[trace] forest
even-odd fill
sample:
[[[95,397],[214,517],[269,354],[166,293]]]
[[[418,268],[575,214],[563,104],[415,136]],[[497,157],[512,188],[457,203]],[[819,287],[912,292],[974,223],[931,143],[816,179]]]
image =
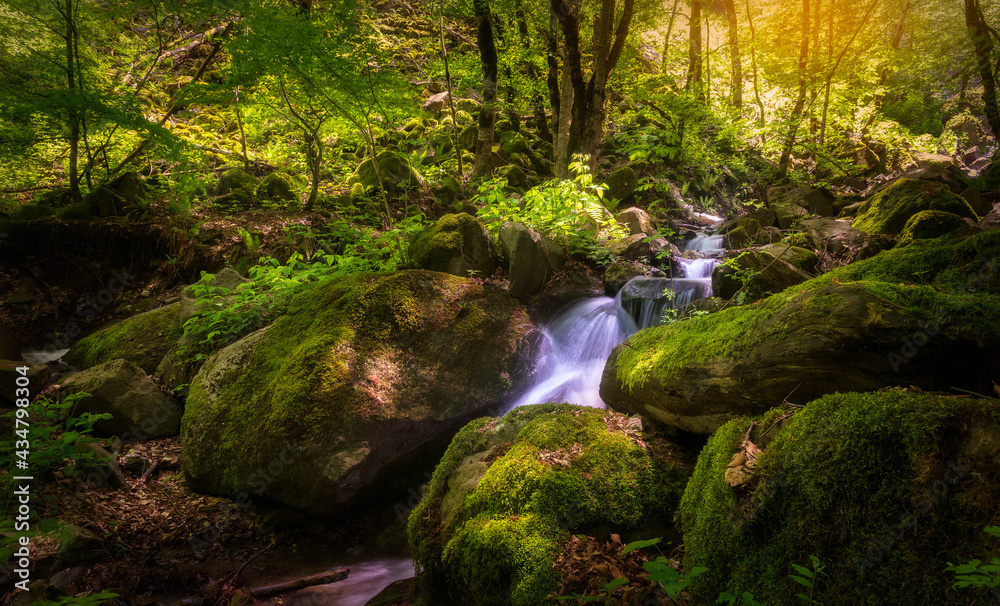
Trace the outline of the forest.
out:
[[[982,0],[0,0],[0,604],[104,606],[531,606],[596,603],[612,606],[986,605],[1000,602],[1000,5]]]

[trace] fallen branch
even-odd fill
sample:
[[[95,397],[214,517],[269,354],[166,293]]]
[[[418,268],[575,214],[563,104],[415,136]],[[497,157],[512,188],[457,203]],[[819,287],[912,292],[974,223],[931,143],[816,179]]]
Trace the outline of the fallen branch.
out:
[[[254,598],[266,598],[286,593],[313,586],[333,583],[345,580],[349,574],[349,569],[343,568],[271,585],[254,588],[249,590],[250,595]]]

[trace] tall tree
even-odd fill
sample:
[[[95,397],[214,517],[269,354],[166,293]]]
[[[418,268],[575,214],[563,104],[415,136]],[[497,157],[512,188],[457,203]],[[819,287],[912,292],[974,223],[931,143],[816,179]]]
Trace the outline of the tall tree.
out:
[[[579,2],[571,2],[572,8],[563,0],[551,0],[551,9],[560,24],[564,39],[564,70],[568,69],[573,91],[572,115],[569,130],[568,151],[589,155],[592,167],[597,165],[605,118],[605,104],[608,80],[622,54],[634,11],[634,0],[621,0],[620,15],[616,24],[617,0],[602,0],[594,24],[591,53],[592,59],[590,78],[586,80],[583,71],[578,10]]]
[[[750,38],[751,62],[753,85],[755,102],[758,107],[758,123],[763,124],[765,120],[765,108],[761,98],[760,93],[756,53],[756,35],[754,23],[750,5],[750,0],[745,0],[747,15],[748,26],[750,31]]]
[[[702,17],[702,0],[691,0],[691,14],[689,24],[689,64],[685,88],[689,90],[693,87],[697,97],[704,100],[704,93],[702,85],[703,75],[702,33],[701,29]]]
[[[993,43],[991,39],[991,28],[986,24],[983,12],[977,0],[964,0],[965,22],[974,47],[977,68],[979,72],[983,87],[983,94],[984,112],[995,137],[1000,141],[1000,110],[998,106],[996,76],[990,62],[993,50]]]
[[[742,63],[742,59],[740,51],[738,33],[738,22],[735,4],[735,0],[725,0],[725,6],[728,23],[728,40],[731,57],[732,94],[731,99],[731,103],[734,108],[742,108],[742,90],[743,86]]]
[[[881,110],[885,97],[885,88],[889,74],[889,59],[881,67],[874,102],[874,107],[862,128],[862,138],[866,137],[869,130]],[[899,48],[905,28],[906,20],[911,7],[911,1],[907,1],[901,13],[890,43],[890,48],[894,54]]]
[[[802,31],[802,38],[800,47],[799,66],[799,87],[797,99],[789,118],[789,132],[786,138],[777,170],[777,178],[782,180],[786,177],[792,151],[795,141],[797,132],[804,108],[809,78],[808,71],[808,65],[810,34],[810,0],[803,0],[802,4],[803,8],[801,27]]]
[[[493,143],[495,128],[496,98],[498,71],[498,56],[491,13],[488,0],[473,0],[476,22],[478,44],[483,77],[483,100],[479,115],[479,124],[476,148],[476,157],[473,172],[473,178],[489,175],[492,170]]]

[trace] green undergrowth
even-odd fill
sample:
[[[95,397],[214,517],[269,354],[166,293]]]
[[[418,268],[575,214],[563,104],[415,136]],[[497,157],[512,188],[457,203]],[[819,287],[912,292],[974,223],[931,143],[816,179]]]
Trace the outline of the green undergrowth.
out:
[[[888,391],[877,393],[828,395],[814,401],[776,427],[771,427],[788,414],[786,409],[775,409],[757,418],[749,439],[764,450],[757,459],[756,473],[748,483],[732,488],[725,477],[753,421],[744,417],[729,422],[711,437],[687,486],[676,518],[684,536],[686,559],[710,570],[692,584],[695,600],[715,600],[720,587],[738,587],[772,603],[795,603],[794,594],[802,588],[787,578],[793,564],[814,554],[827,563],[827,573],[815,599],[824,604],[947,604],[950,580],[941,573],[948,561],[963,561],[986,550],[980,529],[996,521],[1000,504],[995,451],[1000,437],[996,429],[1000,411],[993,401]]]
[[[455,436],[407,523],[411,548],[420,569],[418,604],[467,603],[502,606],[536,606],[558,588],[558,574],[552,570],[555,555],[570,533],[592,533],[599,529],[631,529],[671,518],[683,477],[681,466],[670,458],[669,446],[635,431],[626,431],[625,416],[613,412],[576,406],[547,404],[517,409],[503,417],[473,420]]]

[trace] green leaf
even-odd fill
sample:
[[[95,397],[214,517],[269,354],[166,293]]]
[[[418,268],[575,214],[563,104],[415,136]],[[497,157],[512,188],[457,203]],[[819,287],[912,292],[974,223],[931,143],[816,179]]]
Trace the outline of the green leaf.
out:
[[[812,588],[812,581],[796,575],[789,575],[791,579],[804,586],[808,588]]]
[[[605,591],[611,591],[618,587],[629,583],[630,579],[626,577],[620,577],[603,585],[602,589]]]
[[[628,543],[622,550],[621,555],[625,555],[637,549],[641,549],[655,545],[661,542],[661,538],[653,538],[655,539],[643,540],[639,540]]]

